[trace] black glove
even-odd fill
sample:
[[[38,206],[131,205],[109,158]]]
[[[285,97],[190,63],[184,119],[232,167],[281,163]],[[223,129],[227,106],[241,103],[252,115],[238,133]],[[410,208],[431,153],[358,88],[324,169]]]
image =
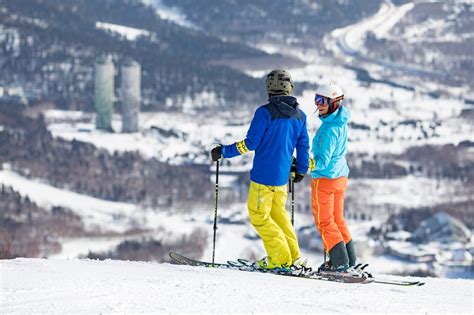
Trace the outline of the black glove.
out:
[[[297,161],[295,157],[293,157],[291,166],[290,171],[292,173],[296,173]]]
[[[219,145],[215,147],[211,150],[211,157],[213,161],[218,161],[221,157],[222,159],[222,149],[221,145]]]
[[[296,173],[295,174],[294,180],[293,178],[294,183],[298,183],[303,180],[303,179],[305,175],[304,174],[300,174]]]

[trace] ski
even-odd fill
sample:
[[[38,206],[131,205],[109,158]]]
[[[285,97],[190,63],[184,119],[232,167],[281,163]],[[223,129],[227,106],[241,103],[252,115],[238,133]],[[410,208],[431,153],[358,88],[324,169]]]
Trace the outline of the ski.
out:
[[[373,275],[363,270],[368,267],[368,264],[360,264],[355,267],[364,273],[365,277],[371,280],[370,282],[382,284],[394,285],[403,286],[421,286],[425,284],[424,282],[416,281],[397,280],[378,278],[374,278]],[[252,263],[244,259],[239,258],[237,261],[242,264],[245,265],[251,265]],[[323,272],[325,271],[317,273],[318,274],[330,276],[335,274],[332,272]]]
[[[364,284],[369,283],[374,283],[409,287],[414,286],[422,286],[426,283],[419,281],[394,280],[392,279],[376,278],[366,272],[367,277],[360,278],[356,277],[344,276],[330,272],[319,272],[299,270],[293,270],[290,272],[285,271],[281,272],[277,270],[264,270],[256,268],[252,265],[252,262],[240,258],[235,261],[229,261],[226,263],[214,263],[196,260],[186,257],[175,252],[170,252],[169,255],[172,260],[176,263],[182,265],[196,266],[210,268],[216,268],[227,269],[251,272],[258,272],[275,274],[285,276],[296,277],[308,279],[329,281],[347,283],[360,283]],[[364,265],[361,269],[365,269],[368,265]]]
[[[186,257],[174,252],[170,252],[169,255],[172,260],[176,263],[182,265],[198,266],[207,267],[223,268],[227,267],[227,264],[215,263],[205,262],[196,260]]]
[[[328,272],[322,273],[313,272],[309,270],[298,270],[298,269],[287,271],[289,270],[268,270],[256,268],[252,265],[252,263],[243,259],[239,259],[236,261],[228,261],[226,264],[222,263],[214,263],[196,260],[186,257],[175,252],[170,252],[169,255],[172,260],[177,264],[201,267],[227,269],[251,272],[258,272],[298,278],[346,283],[356,283],[363,284],[370,283],[374,280],[364,277],[355,277]]]
[[[301,277],[302,278],[329,281],[345,283],[356,283],[365,284],[373,281],[367,277],[356,277],[339,273],[331,272],[318,272],[314,271],[310,268],[303,268],[301,269],[295,269],[290,273],[286,272],[277,274],[285,276]],[[247,260],[239,258],[237,262],[242,265],[248,267],[252,266],[253,263]],[[266,270],[257,269],[253,267],[256,271],[263,272],[269,272]],[[233,261],[228,263],[234,263]]]
[[[375,283],[386,284],[402,286],[421,286],[425,284],[424,282],[418,281],[397,280],[389,279],[385,279],[378,277],[372,281]],[[363,270],[368,267],[369,264],[359,264],[354,267],[359,270],[365,275],[369,278],[374,278],[372,274],[366,271]]]
[[[422,286],[426,283],[419,281],[410,281],[402,280],[382,279],[374,279],[373,283],[385,284],[401,286]]]

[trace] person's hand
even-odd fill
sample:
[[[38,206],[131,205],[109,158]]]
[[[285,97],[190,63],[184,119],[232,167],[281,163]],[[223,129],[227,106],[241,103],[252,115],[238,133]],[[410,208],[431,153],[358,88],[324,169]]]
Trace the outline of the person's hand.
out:
[[[315,170],[315,160],[312,158],[310,158],[309,161],[309,170],[310,172]]]
[[[304,174],[300,174],[296,173],[295,174],[294,180],[293,178],[294,183],[298,183],[298,182],[302,181],[305,175]]]
[[[292,163],[290,171],[290,175],[294,183],[298,183],[299,182],[304,178],[305,174],[302,174],[296,173],[297,163],[297,161],[295,157],[293,157]]]
[[[221,145],[219,145],[215,147],[211,150],[211,157],[213,161],[217,161],[222,158],[222,149]]]
[[[296,173],[297,163],[297,161],[295,157],[293,157],[291,166],[290,171],[292,173]]]

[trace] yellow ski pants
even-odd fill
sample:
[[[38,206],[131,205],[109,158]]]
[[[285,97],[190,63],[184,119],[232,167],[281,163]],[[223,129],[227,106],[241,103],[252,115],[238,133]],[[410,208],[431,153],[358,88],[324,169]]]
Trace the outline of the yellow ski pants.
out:
[[[285,264],[290,265],[300,256],[300,252],[296,234],[290,220],[285,207],[287,199],[287,185],[279,186],[269,186],[250,181],[248,200],[249,218],[263,242],[268,255],[271,261],[275,264],[281,265]]]

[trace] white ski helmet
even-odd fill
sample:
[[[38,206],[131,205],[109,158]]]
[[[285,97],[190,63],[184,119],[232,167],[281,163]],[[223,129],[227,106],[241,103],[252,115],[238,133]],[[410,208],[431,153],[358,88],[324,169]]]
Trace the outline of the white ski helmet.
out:
[[[337,85],[331,82],[323,84],[318,87],[315,94],[315,103],[319,98],[323,97],[327,99],[327,104],[329,104],[329,108],[328,112],[323,116],[328,116],[338,109],[341,105],[341,103],[344,98],[344,94],[341,88]]]

